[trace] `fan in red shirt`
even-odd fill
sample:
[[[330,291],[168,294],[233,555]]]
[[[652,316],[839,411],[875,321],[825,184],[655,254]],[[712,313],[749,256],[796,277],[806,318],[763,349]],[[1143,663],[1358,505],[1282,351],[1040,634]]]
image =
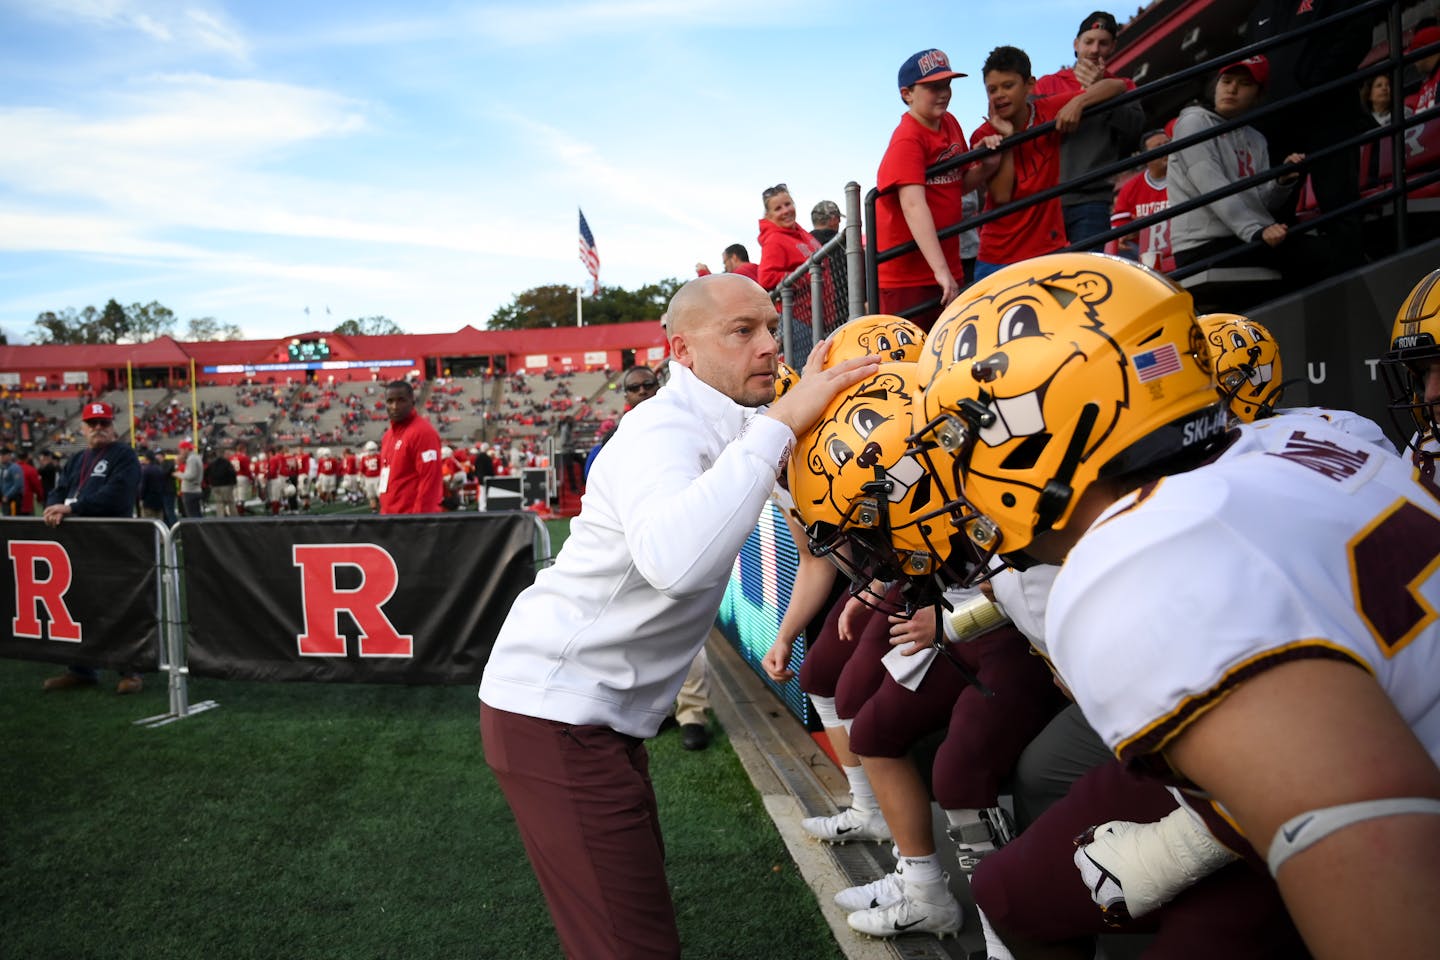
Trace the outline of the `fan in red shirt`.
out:
[[[1050,132],[1003,151],[999,169],[989,183],[985,208],[987,212],[1014,200],[1025,199],[1060,183],[1060,147],[1063,136],[1078,127],[1084,108],[1116,96],[1126,89],[1125,81],[1115,78],[1101,79],[1082,91],[1069,89],[1031,102],[1036,82],[1027,53],[1013,46],[1001,46],[992,50],[984,65],[983,74],[989,105],[989,119],[976,130],[971,139],[971,147],[997,132],[1004,138],[1054,119],[1056,125]],[[1059,250],[1067,245],[1061,199],[1056,197],[983,225],[975,276],[978,281],[1002,266]]]
[[[940,240],[937,232],[962,220],[964,196],[997,171],[998,157],[926,179],[926,169],[943,160],[967,152],[966,140],[959,122],[948,111],[952,79],[967,76],[951,69],[947,56],[936,48],[913,54],[900,68],[898,79],[900,95],[907,107],[880,162],[876,186],[881,193],[876,205],[877,245],[882,251],[915,240],[918,250],[879,264],[880,313],[904,314],[927,332],[945,306],[957,295],[964,283],[958,236]],[[932,300],[936,305],[917,313],[910,310]],[[986,146],[999,145],[998,136]]]
[[[1163,156],[1148,162],[1145,169],[1122,185],[1116,196],[1110,224],[1115,229],[1168,208],[1167,176],[1169,156]],[[1119,255],[1136,260],[1163,272],[1173,271],[1175,264],[1169,238],[1170,221],[1166,220],[1120,238],[1117,244]],[[1142,141],[1143,150],[1148,151],[1170,142],[1170,137],[1161,128],[1146,134]]]
[[[440,440],[434,426],[414,412],[414,389],[407,381],[397,380],[387,385],[384,403],[391,422],[380,444],[380,480],[378,490],[381,514],[413,514],[436,513],[441,510],[442,490]]]

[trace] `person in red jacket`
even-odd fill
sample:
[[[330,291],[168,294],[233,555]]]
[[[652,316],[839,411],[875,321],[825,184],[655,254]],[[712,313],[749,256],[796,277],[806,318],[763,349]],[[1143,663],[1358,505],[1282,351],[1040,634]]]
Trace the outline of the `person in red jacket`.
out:
[[[31,462],[29,451],[22,448],[17,454],[17,462],[22,472],[24,484],[19,507],[19,516],[33,516],[37,499],[43,505],[46,494],[39,472]]]
[[[440,440],[434,426],[415,413],[414,389],[407,381],[397,380],[387,385],[384,403],[391,423],[379,445],[381,471],[378,491],[381,514],[419,514],[440,512],[442,495]]]
[[[764,217],[759,221],[759,242],[762,251],[756,281],[768,291],[774,289],[786,276],[805,263],[811,255],[819,250],[820,245],[811,234],[797,223],[795,204],[785,183],[781,183],[763,190]],[[795,357],[785,357],[786,361],[799,368],[809,354],[813,339],[811,325],[810,282],[795,284],[792,305],[792,347]]]

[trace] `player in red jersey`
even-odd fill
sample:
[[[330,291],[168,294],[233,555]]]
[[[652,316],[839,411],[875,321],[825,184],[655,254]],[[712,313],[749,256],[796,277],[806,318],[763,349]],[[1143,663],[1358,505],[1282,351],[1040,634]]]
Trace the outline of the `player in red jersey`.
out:
[[[246,503],[253,493],[253,482],[254,476],[249,455],[247,449],[243,443],[237,443],[228,458],[236,473],[236,506],[239,514],[244,516]]]
[[[317,451],[316,465],[317,473],[315,486],[317,494],[322,503],[330,503],[334,501],[338,482],[341,465],[339,459],[334,456],[332,450],[327,447]]]
[[[379,496],[379,486],[381,474],[381,461],[378,444],[372,440],[365,443],[359,459],[359,470],[364,493],[372,512],[380,513]]]

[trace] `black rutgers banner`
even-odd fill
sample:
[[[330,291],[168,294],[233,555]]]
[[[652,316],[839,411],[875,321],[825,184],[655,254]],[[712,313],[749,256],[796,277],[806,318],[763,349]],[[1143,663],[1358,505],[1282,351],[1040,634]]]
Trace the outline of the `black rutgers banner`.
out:
[[[156,551],[163,534],[152,521],[69,518],[53,529],[38,519],[0,520],[5,576],[11,583],[0,606],[6,633],[0,657],[139,671],[153,671],[158,665],[160,626]]]
[[[191,674],[228,679],[477,684],[498,630],[516,596],[534,580],[535,518],[519,512],[321,519],[234,519],[183,523],[174,529],[180,551],[188,635],[188,663]]]

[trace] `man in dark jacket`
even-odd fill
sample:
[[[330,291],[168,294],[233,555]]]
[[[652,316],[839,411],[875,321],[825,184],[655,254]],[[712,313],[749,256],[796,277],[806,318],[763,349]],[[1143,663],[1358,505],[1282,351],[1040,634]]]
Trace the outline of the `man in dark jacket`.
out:
[[[145,457],[146,462],[141,471],[140,488],[140,515],[145,518],[164,521],[165,517],[164,508],[167,485],[173,488],[173,482],[163,465],[163,455],[157,450],[151,449],[146,452]]]
[[[141,472],[137,456],[129,445],[118,440],[115,433],[113,408],[107,403],[94,401],[86,404],[81,418],[88,448],[71,456],[64,465],[54,489],[49,496],[43,518],[47,525],[56,527],[67,517],[133,517]],[[44,684],[44,690],[57,690],[94,685],[99,678],[93,668],[72,665],[67,673],[47,679]],[[126,694],[137,693],[143,688],[143,681],[137,673],[123,671],[116,693]]]
[[[205,468],[204,479],[210,489],[217,516],[236,516],[236,502],[235,491],[237,480],[237,474],[233,465],[227,457],[216,454]]]

